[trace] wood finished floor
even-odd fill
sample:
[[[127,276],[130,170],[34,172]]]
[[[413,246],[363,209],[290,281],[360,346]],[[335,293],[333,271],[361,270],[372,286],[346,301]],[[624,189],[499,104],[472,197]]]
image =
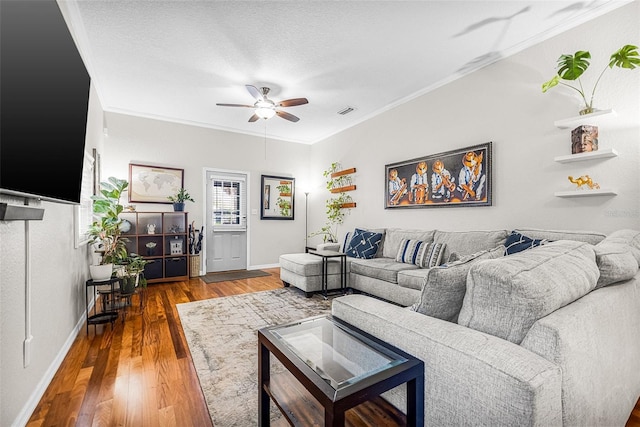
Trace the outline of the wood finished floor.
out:
[[[126,311],[126,320],[119,319],[113,329],[108,325],[90,326],[88,335],[83,327],[26,426],[127,426],[131,427],[146,426],[194,426],[203,427],[212,425],[187,346],[176,309],[176,304],[212,298],[280,288],[279,269],[266,269],[273,276],[207,284],[196,278],[188,281],[148,285],[144,311],[138,308],[138,298],[134,297],[133,305]],[[626,427],[640,427],[640,399],[628,420]],[[376,420],[375,424],[360,420],[349,424],[364,426],[370,425],[383,426],[398,425],[397,419]]]

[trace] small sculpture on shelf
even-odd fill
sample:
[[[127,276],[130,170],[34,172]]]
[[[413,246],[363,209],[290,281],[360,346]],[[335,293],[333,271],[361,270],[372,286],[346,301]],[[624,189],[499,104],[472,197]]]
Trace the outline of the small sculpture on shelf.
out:
[[[157,245],[157,243],[155,242],[149,242],[145,244],[145,245],[147,249],[147,255],[150,256],[154,255],[155,253],[155,249]]]
[[[593,182],[592,178],[588,175],[584,175],[577,178],[575,178],[572,176],[568,176],[568,180],[573,183],[577,185],[577,189],[584,189],[583,185],[587,185],[591,190],[596,189],[600,189],[600,187],[598,183]]]
[[[572,130],[571,136],[572,148],[572,154],[576,154],[581,153],[597,151],[598,149],[598,126],[582,125]]]
[[[154,224],[148,224],[147,227],[147,234],[155,234],[156,225]]]

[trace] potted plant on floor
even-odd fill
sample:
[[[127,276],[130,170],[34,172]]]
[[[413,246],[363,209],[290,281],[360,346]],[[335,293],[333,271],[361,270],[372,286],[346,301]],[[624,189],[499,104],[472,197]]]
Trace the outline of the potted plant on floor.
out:
[[[113,265],[119,263],[127,257],[126,239],[121,236],[122,219],[118,216],[124,210],[119,201],[123,191],[127,189],[128,182],[111,176],[107,181],[101,183],[100,194],[92,196],[93,204],[93,213],[97,219],[93,222],[88,231],[90,242],[95,247],[99,257],[90,268],[91,278],[96,281],[107,280],[112,276]]]
[[[185,202],[187,201],[196,202],[185,189],[181,188],[176,194],[168,197],[168,198],[173,204],[174,211],[178,212],[184,211]]]

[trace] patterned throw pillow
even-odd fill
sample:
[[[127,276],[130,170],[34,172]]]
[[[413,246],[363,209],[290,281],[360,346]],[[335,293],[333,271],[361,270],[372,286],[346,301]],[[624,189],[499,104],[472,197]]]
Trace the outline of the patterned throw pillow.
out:
[[[515,231],[512,231],[510,235],[507,238],[505,244],[505,256],[513,254],[542,245],[551,242],[546,239],[533,239]]]
[[[373,232],[366,231],[356,228],[345,252],[348,256],[356,258],[369,259],[374,258],[378,250],[379,245],[382,238],[382,234]]]
[[[348,249],[348,247],[352,237],[352,232],[347,232],[345,236],[343,244],[341,250],[341,252],[346,253]]]
[[[431,268],[441,264],[440,263],[444,252],[445,245],[441,243],[428,243],[423,241],[410,239],[403,239],[400,245],[396,258],[396,262],[414,264],[422,268]]]

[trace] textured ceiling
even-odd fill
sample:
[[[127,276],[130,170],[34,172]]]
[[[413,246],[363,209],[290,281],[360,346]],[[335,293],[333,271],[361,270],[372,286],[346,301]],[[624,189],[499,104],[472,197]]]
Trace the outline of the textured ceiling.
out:
[[[314,143],[396,106],[458,77],[623,5],[629,1],[344,1],[254,1],[58,0],[77,42],[105,110],[303,143]],[[253,104],[254,100],[245,88],[246,84],[271,87],[270,97],[274,101],[305,96],[310,104],[282,109],[301,118],[296,124],[278,117],[249,123],[253,110],[245,108],[219,107],[216,103]],[[356,110],[344,116],[336,113],[347,106]]]

